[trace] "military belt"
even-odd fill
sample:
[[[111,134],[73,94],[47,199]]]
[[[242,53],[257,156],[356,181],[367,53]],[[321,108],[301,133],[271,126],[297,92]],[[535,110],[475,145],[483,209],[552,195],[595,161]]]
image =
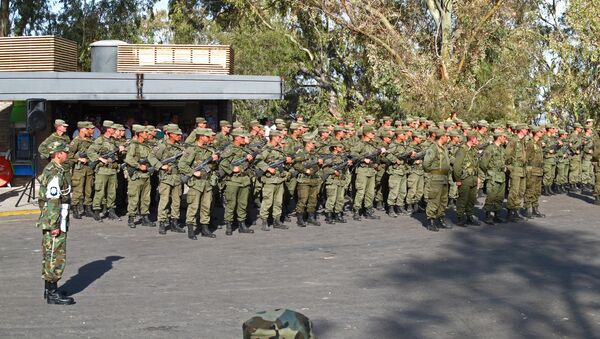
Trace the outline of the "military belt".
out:
[[[434,169],[430,171],[431,174],[440,175],[447,175],[449,172],[449,170],[438,169]]]

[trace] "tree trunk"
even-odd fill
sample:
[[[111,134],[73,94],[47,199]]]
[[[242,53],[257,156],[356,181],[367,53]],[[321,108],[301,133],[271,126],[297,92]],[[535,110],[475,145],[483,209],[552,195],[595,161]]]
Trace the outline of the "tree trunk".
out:
[[[451,39],[452,29],[451,25],[452,7],[452,0],[427,0],[427,5],[436,25],[436,30],[435,35],[437,52],[440,63],[438,68],[439,74],[441,80],[448,80],[449,78],[447,67],[450,61],[451,47]]]
[[[0,37],[5,37],[9,35],[10,26],[9,23],[9,0],[1,0],[0,7]]]

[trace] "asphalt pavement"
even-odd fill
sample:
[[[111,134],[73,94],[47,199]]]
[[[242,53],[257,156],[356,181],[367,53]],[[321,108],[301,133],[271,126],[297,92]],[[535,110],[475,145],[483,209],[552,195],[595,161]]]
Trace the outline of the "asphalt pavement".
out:
[[[289,222],[290,229],[225,236],[224,230],[216,230],[217,239],[188,240],[185,234],[170,233],[160,237],[156,228],[140,227],[129,230],[125,221],[97,223],[90,219],[74,220],[68,238],[66,272],[60,284],[78,303],[72,306],[47,305],[43,299],[43,283],[41,279],[41,233],[34,225],[36,215],[0,217],[0,264],[0,337],[71,338],[241,338],[241,324],[258,311],[283,307],[301,312],[312,320],[319,338],[600,338],[600,207],[590,204],[591,196],[563,196],[544,197],[540,208],[548,217],[517,223],[446,230],[435,233],[426,231],[419,220],[407,216],[394,219],[384,216],[379,220],[300,228]]]

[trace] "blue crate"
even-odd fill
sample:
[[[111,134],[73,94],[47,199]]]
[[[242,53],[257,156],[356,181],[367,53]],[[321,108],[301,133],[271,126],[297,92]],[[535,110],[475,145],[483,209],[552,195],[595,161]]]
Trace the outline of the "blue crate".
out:
[[[14,176],[32,176],[33,174],[33,168],[31,164],[13,164],[13,168]]]

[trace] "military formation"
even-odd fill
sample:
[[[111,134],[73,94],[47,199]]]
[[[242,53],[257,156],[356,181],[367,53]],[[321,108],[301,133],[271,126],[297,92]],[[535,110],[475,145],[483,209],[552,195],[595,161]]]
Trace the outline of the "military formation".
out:
[[[454,227],[445,220],[446,212],[454,206],[458,226],[481,225],[474,214],[478,196],[485,192],[485,223],[490,225],[544,216],[539,207],[540,195],[591,192],[595,198],[594,203],[600,206],[600,138],[591,118],[584,126],[576,123],[569,132],[550,124],[532,125],[511,122],[490,124],[484,120],[470,123],[455,118],[436,123],[421,117],[409,117],[403,120],[365,116],[359,125],[346,122],[323,122],[311,131],[303,121],[286,122],[278,118],[273,127],[265,127],[255,120],[246,127],[237,122],[220,121],[218,133],[209,128],[204,118],[196,118],[196,127],[186,135],[175,123],[162,127],[164,137],[157,139],[157,128],[147,125],[132,125],[132,138],[125,139],[125,126],[106,120],[102,123],[102,135],[92,140],[94,125],[86,120],[77,123],[78,135],[71,141],[66,133],[68,125],[62,120],[55,120],[55,132],[39,145],[40,158],[51,160],[40,178],[43,187],[59,177],[59,194],[50,199],[46,188],[40,189],[40,207],[42,211],[38,225],[44,232],[44,276],[49,303],[72,303],[57,291],[56,284],[64,267],[66,232],[59,232],[61,207],[69,206],[71,216],[76,219],[88,217],[100,222],[105,218],[119,220],[125,213],[129,228],[157,226],[151,219],[151,206],[156,206],[158,233],[164,235],[168,231],[187,234],[188,239],[196,240],[198,235],[214,239],[216,229],[225,228],[225,234],[231,236],[235,228],[239,233],[250,234],[256,230],[287,229],[293,217],[298,227],[320,226],[322,217],[327,224],[346,223],[349,215],[354,220],[379,219],[382,211],[392,218],[424,212],[427,218],[426,229],[432,231]]]

